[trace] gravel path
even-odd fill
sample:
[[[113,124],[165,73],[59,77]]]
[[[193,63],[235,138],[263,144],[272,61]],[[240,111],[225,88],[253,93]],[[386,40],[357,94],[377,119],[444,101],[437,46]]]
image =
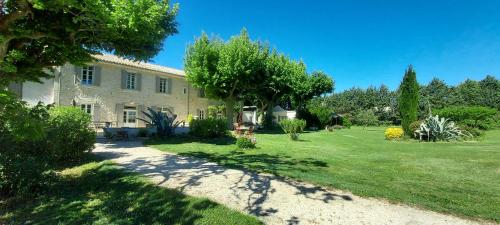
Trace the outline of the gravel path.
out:
[[[140,142],[119,142],[111,144],[97,143],[94,153],[112,160],[129,170],[143,174],[159,185],[180,190],[189,195],[208,198],[232,208],[252,214],[256,216],[267,224],[326,224],[330,225],[335,224],[403,224],[407,225],[430,224],[448,224],[452,225],[469,224],[480,224],[480,223],[434,212],[413,208],[408,206],[392,204],[381,200],[358,197],[350,193],[338,190],[328,190],[312,185],[280,178],[270,175],[225,168],[216,164],[189,157],[184,157],[159,151],[149,147],[144,147]]]

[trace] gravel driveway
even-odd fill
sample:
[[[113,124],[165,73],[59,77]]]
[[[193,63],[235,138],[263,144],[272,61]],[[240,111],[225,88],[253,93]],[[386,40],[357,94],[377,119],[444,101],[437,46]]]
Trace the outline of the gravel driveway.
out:
[[[144,146],[139,142],[119,142],[110,144],[97,143],[94,153],[112,160],[126,169],[143,174],[158,185],[180,190],[189,195],[200,197],[205,197],[234,209],[240,210],[256,216],[267,224],[326,224],[330,225],[335,224],[403,224],[407,225],[428,224],[448,224],[452,225],[469,224],[482,224],[478,222],[467,220],[452,216],[419,209],[403,205],[392,204],[382,200],[358,197],[348,192],[337,190],[329,190],[316,186],[270,175],[225,168],[203,160],[175,155]]]

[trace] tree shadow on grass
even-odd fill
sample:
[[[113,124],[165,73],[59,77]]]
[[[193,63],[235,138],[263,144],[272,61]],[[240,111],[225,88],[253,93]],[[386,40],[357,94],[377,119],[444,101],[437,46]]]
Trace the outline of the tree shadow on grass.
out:
[[[240,199],[247,203],[246,210],[255,216],[266,217],[278,212],[281,208],[267,208],[263,206],[269,196],[277,190],[271,187],[271,182],[279,181],[287,184],[295,190],[295,195],[299,195],[311,199],[327,203],[331,201],[340,199],[346,201],[352,201],[351,197],[347,195],[337,194],[318,186],[301,183],[278,175],[282,171],[298,170],[304,173],[320,168],[324,168],[328,167],[327,163],[310,158],[304,159],[294,159],[288,156],[263,154],[247,154],[241,150],[236,150],[225,154],[200,152],[183,153],[179,155],[190,157],[203,158],[209,161],[214,162],[225,167],[237,169],[244,171],[242,175],[237,182],[233,183],[230,187],[236,196],[240,196],[240,190],[250,191],[250,194],[244,199]],[[224,171],[218,166],[213,166],[220,169],[214,172],[222,175]],[[258,172],[264,172],[269,173],[272,175],[261,174]],[[293,220],[299,222],[298,217]],[[191,185],[198,185],[196,182]]]
[[[285,133],[281,128],[278,128],[274,129],[264,129],[255,131],[255,133],[260,134],[285,134]]]
[[[255,154],[248,154],[241,150],[234,150],[227,153],[208,153],[199,151],[195,152],[180,153],[179,155],[200,158],[207,159],[207,160],[229,168],[242,169],[246,169],[263,172],[270,173],[277,176],[279,171],[300,170],[304,172],[317,169],[314,167],[328,167],[327,163],[322,161],[311,158],[301,159],[297,159],[284,155],[272,155],[263,153]]]
[[[236,138],[229,136],[217,138],[198,138],[193,136],[187,135],[180,135],[172,138],[160,139],[154,139],[146,140],[144,144],[154,146],[154,145],[171,144],[176,144],[197,143],[209,144],[220,145],[231,145],[236,143]]]
[[[10,216],[6,218],[0,217],[0,223],[11,224],[92,224],[96,223],[107,224],[193,224],[205,221],[208,215],[209,220],[219,224],[223,223],[226,218],[209,214],[219,211],[220,206],[206,199],[197,199],[186,196],[178,191],[158,187],[150,183],[144,181],[136,175],[132,173],[125,172],[108,162],[93,164],[90,169],[86,169],[75,175],[65,175],[47,193],[35,198],[25,199],[11,199],[0,203],[0,215],[5,215],[8,211]],[[256,220],[247,220],[248,218],[241,216],[241,224],[251,223],[256,224]]]
[[[270,195],[276,191],[272,186],[271,182],[282,182],[292,187],[293,194],[324,202],[329,202],[335,200],[351,200],[350,196],[335,194],[321,187],[310,185],[273,175],[280,171],[287,170],[299,170],[306,173],[312,169],[329,166],[324,162],[309,158],[300,160],[285,156],[275,156],[267,154],[247,154],[242,150],[236,150],[225,154],[198,152],[184,153],[177,155],[168,154],[154,158],[138,157],[125,164],[125,168],[142,174],[154,180],[157,185],[163,185],[172,180],[177,189],[184,191],[200,186],[201,190],[209,186],[216,185],[211,180],[224,179],[229,188],[238,201],[245,203],[245,211],[260,217],[270,216],[284,209],[280,205],[270,207],[265,205]],[[242,173],[229,171],[228,167],[240,169]],[[272,174],[262,174],[258,172],[266,172]]]

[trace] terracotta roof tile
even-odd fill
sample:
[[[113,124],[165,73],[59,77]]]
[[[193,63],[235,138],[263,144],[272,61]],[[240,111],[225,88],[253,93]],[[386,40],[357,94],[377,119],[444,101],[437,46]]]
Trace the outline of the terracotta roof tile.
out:
[[[114,55],[108,54],[103,54],[101,55],[93,55],[93,57],[99,61],[129,66],[148,70],[180,76],[185,76],[185,72],[182,70],[172,68],[154,64],[136,61],[131,60],[122,58]]]

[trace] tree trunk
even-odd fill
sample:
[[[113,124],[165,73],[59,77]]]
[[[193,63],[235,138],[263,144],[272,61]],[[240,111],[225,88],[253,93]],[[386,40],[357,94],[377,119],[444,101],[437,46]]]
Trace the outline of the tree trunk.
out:
[[[227,98],[225,101],[226,107],[225,111],[226,109],[227,124],[227,128],[230,130],[234,129],[233,128],[233,119],[234,115],[233,115],[235,100],[232,98]]]
[[[265,117],[265,121],[264,123],[267,129],[268,129],[272,128],[273,124],[273,112],[274,104],[271,100],[271,102],[268,102],[267,105]]]
[[[4,40],[0,42],[0,62],[3,62],[4,61],[6,56],[7,56],[8,46],[9,44],[9,40]]]
[[[303,119],[301,118],[302,114],[301,116],[302,105],[302,103],[303,105],[302,100],[298,100],[297,102],[296,111],[296,118],[299,119]]]

